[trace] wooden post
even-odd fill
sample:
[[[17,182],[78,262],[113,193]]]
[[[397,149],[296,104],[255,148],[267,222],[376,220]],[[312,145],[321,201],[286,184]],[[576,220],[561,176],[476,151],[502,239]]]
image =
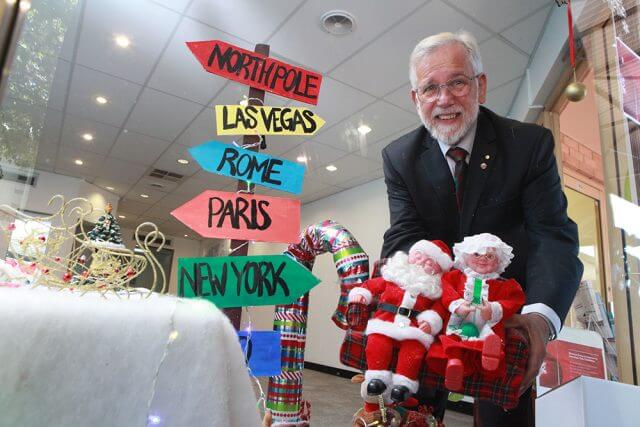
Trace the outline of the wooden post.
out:
[[[248,241],[244,240],[240,240],[232,239],[230,246],[230,256],[246,256],[248,253]],[[223,310],[233,325],[236,330],[240,329],[242,308],[228,308]],[[250,86],[249,95],[249,105],[263,105],[264,101],[265,91]],[[261,141],[260,135],[244,135],[242,141],[243,146],[255,144]],[[238,180],[237,187],[237,191],[244,190],[253,193],[255,185],[242,180]],[[269,57],[270,46],[266,44],[257,44],[254,51],[259,54]],[[247,148],[252,151],[259,151],[260,145]]]

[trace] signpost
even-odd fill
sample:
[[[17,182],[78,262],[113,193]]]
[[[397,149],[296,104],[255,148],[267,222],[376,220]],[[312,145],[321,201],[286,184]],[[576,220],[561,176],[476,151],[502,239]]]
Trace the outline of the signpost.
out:
[[[289,243],[296,241],[299,233],[300,211],[300,200],[274,197],[244,193],[235,193],[207,190],[171,212],[174,217],[204,237],[209,238],[224,238]]]
[[[216,126],[218,135],[298,135],[309,136],[314,135],[326,122],[307,108],[291,107],[251,106],[231,105],[215,105]]]
[[[209,172],[251,182],[267,187],[296,194],[301,194],[305,169],[302,165],[288,160],[274,157],[216,141],[211,141],[189,149],[190,153],[203,169]]]
[[[203,41],[187,42],[188,47],[205,69],[207,71],[261,90],[271,92],[292,99],[315,105],[316,106],[323,75],[276,60],[258,52],[249,51],[219,40],[211,41]]]
[[[190,298],[202,297],[210,301],[219,308],[290,304],[309,291],[320,282],[310,271],[286,255],[267,255],[261,256],[226,257],[192,258],[178,258],[178,296]]]
[[[172,212],[174,216],[205,237],[231,237],[230,255],[235,256],[236,264],[221,264],[217,270],[204,261],[198,261],[194,266],[181,259],[179,293],[218,299],[226,293],[227,275],[230,267],[236,277],[236,300],[228,298],[221,307],[235,307],[224,310],[236,329],[239,329],[241,311],[239,307],[264,303],[269,298],[254,298],[261,292],[272,297],[285,291],[283,284],[296,283],[294,297],[287,297],[285,302],[271,301],[267,304],[279,304],[288,317],[297,317],[300,312],[306,320],[307,293],[318,281],[307,287],[309,282],[302,278],[282,279],[286,276],[280,268],[268,263],[239,264],[248,258],[248,240],[256,240],[290,242],[296,240],[300,219],[300,201],[252,195],[254,183],[244,177],[252,177],[262,185],[275,185],[286,191],[300,193],[297,171],[285,178],[285,163],[280,164],[278,159],[244,155],[241,151],[223,150],[221,158],[208,159],[206,154],[213,146],[205,144],[196,148],[194,155],[207,171],[239,178],[235,197],[229,193],[210,191],[204,193]],[[254,152],[266,148],[265,135],[313,135],[325,122],[308,109],[284,107],[264,107],[264,91],[311,104],[317,105],[322,75],[269,58],[269,45],[257,43],[254,53],[218,40],[187,42],[188,47],[207,71],[250,86],[247,106],[222,106],[216,109],[218,134],[243,134],[242,147]],[[270,378],[267,405],[272,410],[274,422],[298,424],[309,418],[303,414],[301,369],[304,358],[304,344],[300,350],[296,342],[295,369]],[[281,361],[287,360],[292,354],[288,346],[281,350]],[[300,264],[290,260],[299,269],[305,269]],[[287,327],[292,326],[288,320],[283,320]],[[301,329],[307,328],[304,320]],[[245,294],[253,297],[239,298]],[[284,183],[291,180],[291,186]]]

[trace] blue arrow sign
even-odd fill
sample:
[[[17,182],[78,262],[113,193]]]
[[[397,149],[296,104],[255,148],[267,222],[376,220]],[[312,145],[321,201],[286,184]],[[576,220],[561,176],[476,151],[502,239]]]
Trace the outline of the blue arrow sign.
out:
[[[280,332],[276,331],[252,331],[250,335],[247,331],[239,331],[238,334],[242,350],[245,355],[246,362],[251,371],[254,376],[276,376],[281,374],[281,341]]]
[[[203,169],[209,172],[251,182],[260,185],[295,194],[301,194],[304,174],[304,167],[292,161],[278,158],[215,141],[210,141],[189,149],[190,153]]]

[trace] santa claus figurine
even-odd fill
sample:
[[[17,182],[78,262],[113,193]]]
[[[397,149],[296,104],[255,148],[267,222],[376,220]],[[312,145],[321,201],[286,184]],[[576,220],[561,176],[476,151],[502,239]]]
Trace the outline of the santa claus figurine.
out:
[[[442,303],[451,314],[444,334],[440,335],[439,342],[430,349],[427,359],[429,368],[445,376],[445,386],[450,390],[461,390],[464,377],[480,370],[490,375],[499,376],[504,368],[504,330],[503,321],[519,311],[525,301],[525,295],[519,283],[512,279],[502,279],[500,275],[510,263],[513,257],[512,248],[496,236],[488,233],[484,233],[467,237],[461,242],[454,245],[455,269],[442,276]]]
[[[440,302],[442,273],[449,270],[453,264],[450,249],[441,241],[420,240],[410,248],[408,255],[402,252],[395,254],[381,270],[381,277],[371,279],[350,291],[348,299],[349,303],[372,304],[373,296],[379,294],[379,303],[372,319],[368,321],[366,329],[367,341],[365,352],[368,369],[365,373],[365,379],[362,385],[361,393],[365,402],[365,411],[377,410],[378,396],[382,395],[385,404],[402,402],[418,390],[418,375],[427,350],[442,327],[449,313]],[[393,373],[391,365],[394,348],[398,348],[397,364]]]

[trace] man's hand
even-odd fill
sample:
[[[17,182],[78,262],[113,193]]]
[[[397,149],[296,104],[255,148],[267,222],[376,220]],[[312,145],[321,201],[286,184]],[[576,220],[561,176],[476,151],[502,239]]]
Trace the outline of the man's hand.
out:
[[[529,357],[519,392],[520,395],[530,388],[534,381],[538,373],[546,355],[546,348],[550,332],[548,323],[542,315],[535,313],[530,313],[522,315],[516,314],[505,321],[505,328],[516,328],[521,330],[529,340]]]
[[[490,321],[492,317],[492,309],[490,303],[486,301],[482,301],[482,306],[480,310],[482,319],[486,321]]]
[[[419,322],[418,325],[419,329],[421,330],[427,334],[431,335],[431,327],[429,323],[425,321],[421,321],[423,322]]]
[[[466,301],[460,305],[455,311],[456,314],[463,317],[475,310],[475,308],[471,307],[470,303]]]

